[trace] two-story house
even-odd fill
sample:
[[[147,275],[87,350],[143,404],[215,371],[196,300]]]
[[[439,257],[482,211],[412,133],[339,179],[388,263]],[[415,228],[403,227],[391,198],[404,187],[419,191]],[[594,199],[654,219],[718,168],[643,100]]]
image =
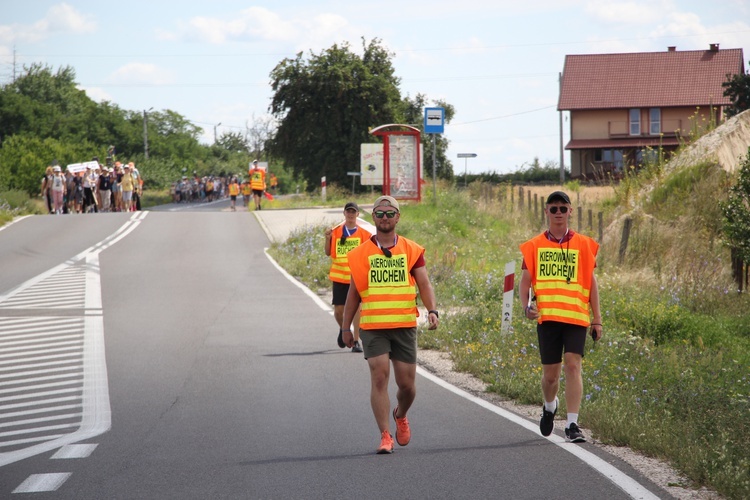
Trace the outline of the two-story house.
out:
[[[720,124],[724,118],[723,108],[731,103],[722,86],[728,75],[744,74],[743,49],[719,49],[719,44],[711,44],[709,50],[677,51],[675,46],[663,52],[574,55],[566,55],[558,106],[559,111],[570,111],[570,140],[566,146],[571,152],[571,176],[575,179],[602,179],[621,176],[624,168],[641,165],[651,155],[673,152],[680,144],[711,124]]]

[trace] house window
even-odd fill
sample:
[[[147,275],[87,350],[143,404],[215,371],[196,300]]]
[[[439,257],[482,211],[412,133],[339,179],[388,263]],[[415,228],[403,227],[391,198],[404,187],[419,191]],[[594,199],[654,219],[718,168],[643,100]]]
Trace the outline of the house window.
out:
[[[630,135],[641,135],[641,122],[640,109],[630,109],[629,114],[629,125]]]
[[[649,110],[650,132],[651,135],[659,135],[661,132],[661,115],[660,108],[652,108]]]
[[[594,151],[594,159],[595,163],[601,163],[608,164],[616,171],[621,171],[623,167],[623,150],[614,149],[598,149]]]

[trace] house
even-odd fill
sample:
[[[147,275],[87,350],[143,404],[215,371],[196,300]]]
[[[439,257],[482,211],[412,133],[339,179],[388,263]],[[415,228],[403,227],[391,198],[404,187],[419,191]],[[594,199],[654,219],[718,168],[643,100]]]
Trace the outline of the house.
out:
[[[571,152],[571,177],[575,179],[600,179],[621,176],[625,167],[642,165],[650,156],[673,151],[682,143],[711,124],[720,124],[724,118],[724,108],[732,103],[724,94],[722,83],[727,81],[727,75],[744,74],[743,49],[719,49],[719,44],[711,44],[709,50],[677,51],[675,46],[663,52],[571,55],[565,57],[558,107],[558,111],[570,111],[570,140],[566,146]]]

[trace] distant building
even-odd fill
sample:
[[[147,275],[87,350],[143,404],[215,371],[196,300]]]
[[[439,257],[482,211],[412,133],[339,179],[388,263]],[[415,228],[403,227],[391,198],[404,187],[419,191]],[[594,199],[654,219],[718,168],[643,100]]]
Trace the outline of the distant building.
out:
[[[648,154],[656,154],[661,147],[664,152],[674,151],[692,132],[706,127],[712,121],[718,125],[724,120],[724,107],[732,104],[721,84],[727,81],[727,75],[744,74],[743,49],[719,49],[719,44],[711,44],[709,50],[679,51],[673,46],[664,52],[577,55],[566,56],[562,78],[558,109],[570,113],[570,140],[566,146],[571,152],[571,176],[576,179],[598,179],[621,176],[625,167],[641,165]]]

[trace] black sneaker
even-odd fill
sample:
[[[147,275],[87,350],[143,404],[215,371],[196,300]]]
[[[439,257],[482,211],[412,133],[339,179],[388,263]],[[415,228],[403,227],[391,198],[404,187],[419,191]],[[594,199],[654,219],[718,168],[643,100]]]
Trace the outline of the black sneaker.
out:
[[[586,440],[582,432],[576,423],[571,423],[569,427],[565,429],[566,440],[573,443],[586,442]]]
[[[556,414],[557,408],[557,404],[554,411],[555,412],[550,412],[545,409],[543,404],[542,417],[540,421],[540,431],[542,435],[546,437],[550,435],[554,428],[554,418]]]
[[[339,329],[337,340],[338,345],[340,348],[344,348],[347,346],[346,345],[343,340],[343,334],[341,329]]]
[[[358,353],[362,353],[363,351],[362,347],[360,345],[359,341],[355,341],[353,346],[351,350],[351,352]]]

